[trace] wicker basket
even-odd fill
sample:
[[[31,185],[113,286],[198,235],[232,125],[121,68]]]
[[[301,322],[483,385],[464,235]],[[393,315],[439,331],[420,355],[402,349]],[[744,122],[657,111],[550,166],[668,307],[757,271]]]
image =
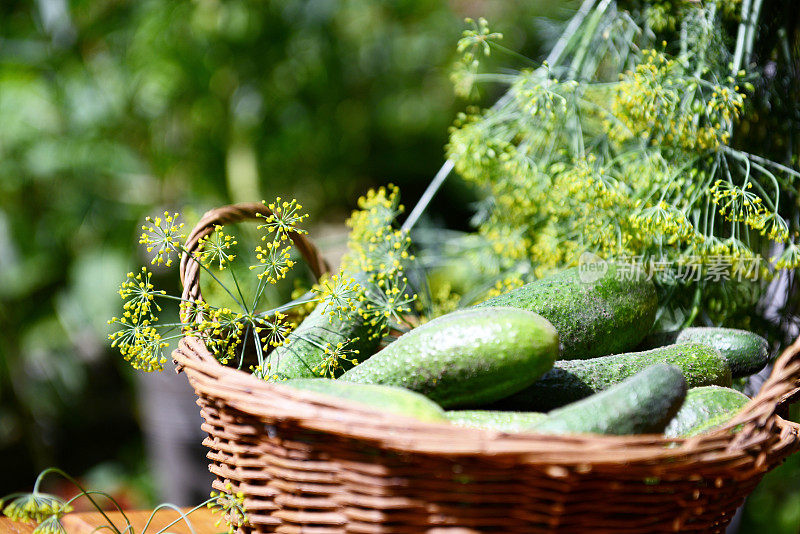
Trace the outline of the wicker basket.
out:
[[[587,435],[553,436],[501,433],[419,421],[374,411],[365,406],[258,380],[247,373],[220,365],[198,339],[184,338],[173,356],[196,391],[208,437],[205,441],[217,490],[227,482],[245,494],[249,522],[244,532],[317,533],[437,533],[636,532],[723,532],[734,512],[767,472],[799,448],[798,425],[784,420],[775,412],[798,392],[800,376],[800,341],[783,352],[762,390],[735,419],[719,430],[689,439],[668,439],[653,435],[614,437]],[[262,204],[242,204],[209,211],[195,229],[186,244],[189,250],[217,224],[237,221],[268,213]],[[199,298],[198,264],[184,257],[181,266],[185,298]],[[314,247],[300,235],[294,238],[317,276],[327,268]]]

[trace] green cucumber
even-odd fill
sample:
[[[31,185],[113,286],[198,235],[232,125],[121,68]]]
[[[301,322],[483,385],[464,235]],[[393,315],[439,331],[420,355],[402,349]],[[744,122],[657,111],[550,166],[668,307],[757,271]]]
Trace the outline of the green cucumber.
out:
[[[551,411],[544,420],[532,426],[529,430],[538,433],[556,434],[575,433],[591,433],[621,435],[662,432],[678,410],[686,395],[687,385],[681,369],[675,366],[664,364],[659,364],[647,368],[624,381],[606,390],[561,408]]]
[[[380,341],[362,314],[354,311],[343,317],[331,317],[327,312],[335,307],[330,300],[322,300],[314,309],[287,337],[283,344],[275,348],[266,356],[263,373],[269,379],[313,378],[323,376],[322,364],[326,356],[325,348],[335,348],[340,343],[346,346],[354,357],[365,357],[377,351]],[[376,200],[384,199],[386,192],[382,189],[376,194],[368,195],[369,202],[359,204],[362,210],[353,214],[359,214],[367,226],[357,232],[353,228],[348,239],[348,252],[345,256],[341,275],[351,277],[362,287],[370,284],[372,279],[378,273],[377,269],[365,269],[361,262],[347,260],[353,255],[358,256],[359,251],[372,246],[370,239],[392,225],[397,213],[396,195],[382,202]],[[342,359],[342,368],[335,373],[340,374],[352,364]],[[363,309],[364,303],[357,303],[358,308]],[[375,261],[374,265],[379,265],[381,261]]]
[[[348,350],[358,350],[360,354],[368,354],[376,349],[379,341],[368,339],[369,331],[362,318],[357,316],[351,316],[344,319],[332,318],[324,312],[325,307],[319,304],[312,311],[289,336],[285,344],[277,347],[266,356],[267,367],[265,375],[280,379],[321,377],[322,373],[320,366],[325,355],[324,348],[328,345],[335,348],[339,342],[347,345]],[[347,368],[347,361],[342,361],[343,365]]]
[[[308,379],[291,379],[279,383],[301,390],[316,392],[367,405],[378,410],[406,416],[425,421],[435,422],[440,421],[446,421],[444,411],[436,403],[417,393],[399,387],[380,385],[348,383],[340,380],[321,378],[312,378]]]
[[[681,437],[690,437],[702,434],[723,425],[733,418],[736,413],[725,413],[723,414],[719,414],[693,428],[692,430],[680,436]],[[737,432],[742,425],[738,425],[733,430],[733,432]]]
[[[533,282],[504,294],[484,301],[476,306],[511,306],[535,312],[549,320],[557,329],[562,344],[561,357],[566,360],[590,358],[629,350],[637,345],[647,333],[653,324],[658,303],[654,285],[637,270],[629,273],[613,264],[601,264],[609,267],[601,277],[589,276],[579,267],[568,269],[552,276]]]
[[[410,331],[367,360],[343,374],[341,378],[350,382],[396,385],[424,394],[445,408],[492,402],[528,386],[551,368],[558,354],[558,334],[550,322],[535,313],[512,308],[472,308],[446,314]]]
[[[546,411],[581,399],[608,388],[655,364],[664,363],[675,365],[682,370],[690,387],[712,385],[731,386],[731,374],[727,362],[716,349],[704,344],[690,343],[663,347],[645,351],[605,356],[587,360],[561,360],[556,362],[553,368],[532,385],[495,404],[495,408],[530,411]]]
[[[544,419],[547,414],[536,412],[521,412],[478,410],[457,410],[445,412],[445,417],[453,424],[460,426],[475,428],[495,430],[506,432],[519,432],[531,427],[534,424]]]
[[[685,437],[695,435],[727,421],[740,411],[742,407],[750,401],[749,397],[733,389],[716,386],[708,386],[690,389],[682,406],[675,416],[670,422],[664,431],[666,437]]]
[[[694,327],[685,329],[677,335],[676,343],[686,343],[690,342],[707,344],[717,349],[727,359],[732,372],[733,378],[745,377],[757,373],[766,366],[769,356],[769,346],[767,340],[757,334],[743,330],[728,328],[704,327]]]

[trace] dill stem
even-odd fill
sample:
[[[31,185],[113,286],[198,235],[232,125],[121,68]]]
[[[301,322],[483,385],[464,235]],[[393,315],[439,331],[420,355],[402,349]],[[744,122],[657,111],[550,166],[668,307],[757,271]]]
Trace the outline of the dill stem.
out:
[[[593,13],[586,30],[583,34],[583,38],[570,66],[568,78],[572,79],[577,71],[580,69],[595,33],[602,17],[609,5],[611,0],[603,0]]]
[[[597,0],[584,0],[578,11],[572,18],[545,60],[546,65],[553,66],[559,64],[577,30],[594,5]],[[402,230],[410,231],[413,227],[454,167],[454,162],[448,158],[439,170],[401,227]],[[493,109],[498,109],[504,106],[511,98],[509,90],[494,104]],[[609,0],[603,0],[604,4],[608,6]]]
[[[762,4],[762,0],[754,0],[749,21],[747,26],[748,30],[746,38],[743,60],[746,64],[749,62],[752,52],[755,39],[756,29],[756,25],[759,18]]]
[[[103,510],[91,496],[89,492],[75,479],[65,472],[58,468],[51,467],[44,470],[37,478],[33,489],[33,493],[37,493],[40,484],[44,477],[51,472],[62,476],[79,489],[82,495],[84,495],[105,519],[117,534],[121,534],[111,520]],[[105,494],[104,495],[117,507],[126,523],[127,527],[131,529],[131,524],[127,516],[113,498]]]
[[[683,324],[683,328],[690,326],[694,321],[698,314],[700,310],[700,304],[702,293],[702,284],[698,283],[695,289],[693,298],[692,307],[689,315]]]
[[[177,506],[168,503],[162,504],[156,507],[151,514],[142,530],[142,534],[144,534],[155,516],[156,512],[166,508],[176,511],[181,516],[177,519],[176,519],[158,531],[158,534],[164,533],[168,529],[182,520],[185,521],[187,526],[192,534],[195,534],[195,531],[188,519],[188,515],[189,515],[210,503],[215,499],[210,497],[209,499],[191,509],[185,515]]]
[[[742,62],[745,44],[745,39],[747,35],[750,16],[750,12],[751,0],[743,0],[742,4],[740,21],[737,33],[737,38],[733,61],[732,64],[732,75],[734,76],[739,72]]]
[[[199,260],[201,259],[194,254],[191,254],[192,259],[213,278],[215,282],[225,290],[229,295],[243,310],[247,311],[246,305],[238,300],[234,294],[228,289],[226,285],[222,283],[216,275],[206,266]]]

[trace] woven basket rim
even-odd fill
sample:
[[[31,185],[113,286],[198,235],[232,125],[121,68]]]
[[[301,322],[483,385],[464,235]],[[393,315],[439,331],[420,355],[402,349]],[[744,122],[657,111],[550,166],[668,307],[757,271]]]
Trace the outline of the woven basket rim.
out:
[[[771,411],[768,417],[748,416],[760,405],[755,398],[744,408],[738,417],[716,431],[689,438],[667,438],[662,435],[609,436],[590,434],[546,435],[527,432],[511,433],[463,427],[443,422],[426,422],[379,411],[367,406],[320,393],[298,390],[279,383],[267,383],[245,372],[223,366],[214,359],[201,340],[186,337],[172,356],[188,375],[195,389],[242,412],[260,417],[267,425],[293,421],[308,429],[380,443],[382,447],[400,452],[412,452],[458,456],[480,454],[521,457],[528,463],[576,465],[604,463],[612,464],[655,461],[681,462],[702,460],[713,461],[731,461],[743,455],[750,457],[753,450],[768,444],[774,449],[788,448],[797,442],[799,425],[784,420]],[[754,426],[761,431],[748,433],[747,438],[737,442],[734,438],[745,436],[744,429],[732,435],[730,429],[740,424]],[[772,443],[777,430],[778,443]]]
[[[764,470],[777,459],[782,459],[800,447],[800,425],[783,419],[776,413],[781,405],[800,393],[800,338],[784,350],[760,392],[729,422],[713,431],[688,438],[667,438],[662,435],[609,436],[591,434],[545,435],[527,432],[511,433],[462,427],[444,422],[425,422],[379,411],[367,406],[319,393],[298,390],[282,384],[265,382],[244,371],[225,366],[218,362],[199,338],[184,337],[172,355],[179,371],[185,372],[196,392],[245,413],[259,417],[267,425],[290,421],[308,429],[376,443],[388,450],[450,456],[490,455],[498,458],[513,457],[515,462],[596,469],[637,463],[665,469],[682,464],[704,465],[749,466]],[[187,250],[192,251],[201,237],[212,232],[216,225],[251,219],[270,212],[263,204],[247,203],[221,207],[207,212],[187,239]],[[185,299],[199,299],[199,266],[186,253],[180,262]],[[329,269],[311,241],[303,236],[292,236],[316,277]],[[741,425],[737,432],[730,432]]]

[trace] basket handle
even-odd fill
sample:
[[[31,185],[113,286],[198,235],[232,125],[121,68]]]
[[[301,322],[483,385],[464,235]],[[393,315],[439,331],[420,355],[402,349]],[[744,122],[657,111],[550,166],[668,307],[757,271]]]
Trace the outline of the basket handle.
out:
[[[800,394],[800,336],[794,342],[783,351],[774,364],[772,372],[752,401],[746,417],[737,417],[726,423],[725,428],[732,427],[744,422],[744,427],[736,436],[729,446],[729,450],[745,448],[752,443],[752,437],[767,427],[770,423],[775,421],[784,405],[797,399]]]
[[[760,400],[763,397],[775,407],[774,413],[785,404],[796,399],[800,393],[800,336],[792,344],[785,349],[776,361],[769,377],[765,382],[756,398]]]
[[[201,297],[199,278],[201,269],[200,265],[192,255],[197,250],[200,240],[214,231],[216,226],[264,217],[272,215],[272,211],[263,203],[250,202],[223,206],[207,211],[188,236],[185,243],[185,249],[180,262],[180,277],[183,287],[182,299],[198,301]],[[288,235],[317,279],[323,274],[331,271],[329,266],[312,241],[304,235],[293,232]]]

